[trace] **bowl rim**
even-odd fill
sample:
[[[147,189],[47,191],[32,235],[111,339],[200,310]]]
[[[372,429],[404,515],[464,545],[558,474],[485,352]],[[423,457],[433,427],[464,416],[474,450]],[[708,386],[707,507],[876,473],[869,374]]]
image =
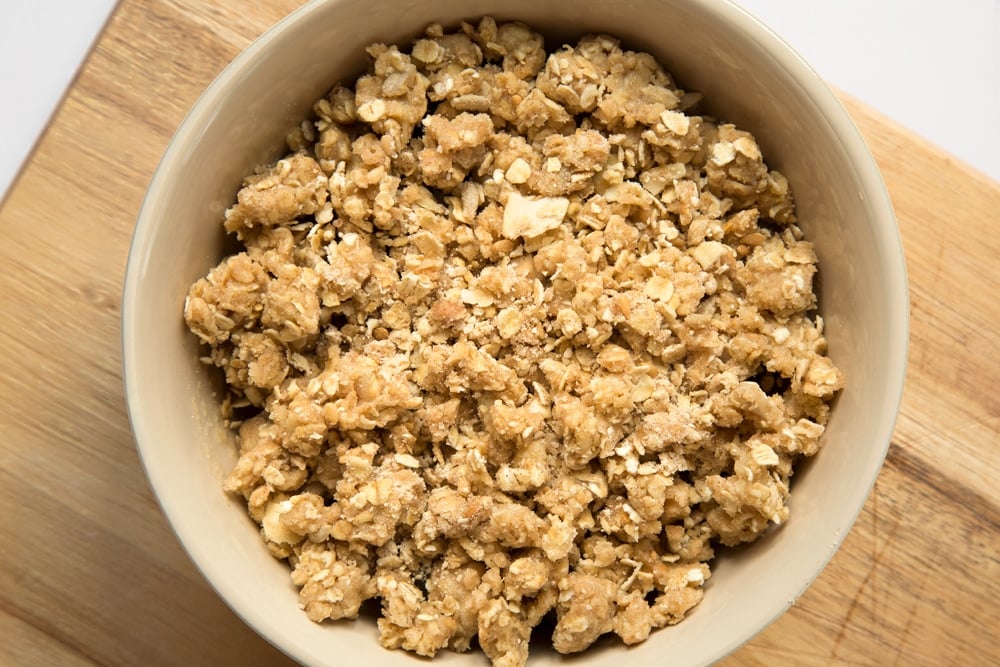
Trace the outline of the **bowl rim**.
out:
[[[818,73],[784,40],[753,15],[730,0],[684,0],[745,34],[785,69],[789,77],[802,87],[834,131],[865,189],[860,193],[874,209],[874,235],[888,261],[884,266],[885,290],[898,296],[891,303],[893,310],[885,315],[891,358],[886,361],[890,371],[884,405],[892,415],[881,420],[871,440],[879,461],[863,479],[868,491],[845,520],[836,526],[834,538],[809,576],[796,583],[794,596],[767,609],[753,631],[718,642],[709,660],[713,662],[729,655],[764,630],[799,598],[829,563],[864,508],[886,456],[901,402],[906,371],[909,336],[909,297],[903,246],[890,198],[871,151],[842,103]],[[167,490],[171,485],[164,471],[151,465],[153,433],[147,424],[143,406],[136,401],[138,340],[134,330],[134,314],[139,306],[138,291],[139,278],[151,252],[151,234],[156,224],[152,209],[162,190],[175,178],[182,161],[178,160],[219,106],[232,82],[262,59],[272,43],[324,5],[350,0],[310,0],[275,23],[238,54],[199,96],[173,134],[154,172],[138,213],[129,249],[122,294],[121,322],[122,376],[127,412],[143,470],[158,503],[179,543],[207,582],[234,613],[272,645],[293,659],[309,662],[317,657],[305,647],[287,645],[264,611],[240,603],[241,595],[224,574],[225,564],[203,543],[196,538],[185,516],[171,504]]]

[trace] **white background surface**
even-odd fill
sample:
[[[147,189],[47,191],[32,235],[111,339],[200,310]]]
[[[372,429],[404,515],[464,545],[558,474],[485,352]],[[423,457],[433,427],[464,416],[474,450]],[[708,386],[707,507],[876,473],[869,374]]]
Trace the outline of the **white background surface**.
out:
[[[806,59],[830,84],[859,99],[1000,181],[1000,0],[959,0],[926,2],[918,0],[736,0],[741,5],[769,26]]]
[[[115,5],[115,0],[0,0],[0,200],[40,134]]]
[[[914,0],[842,0],[818,2],[799,0],[736,0],[780,35],[834,86],[863,101],[1000,181],[1000,0],[955,0],[951,2],[918,2]],[[113,8],[116,0],[0,0],[0,199],[9,187]]]

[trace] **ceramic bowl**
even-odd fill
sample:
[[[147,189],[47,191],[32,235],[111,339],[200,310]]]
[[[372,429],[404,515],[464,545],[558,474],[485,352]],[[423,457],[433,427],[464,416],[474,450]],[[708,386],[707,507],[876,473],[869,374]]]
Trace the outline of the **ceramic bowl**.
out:
[[[224,243],[220,222],[245,173],[282,152],[284,135],[336,81],[354,79],[365,67],[364,47],[372,42],[406,42],[434,21],[449,25],[484,15],[523,21],[546,34],[549,48],[588,32],[613,33],[629,47],[651,51],[684,88],[703,92],[708,110],[755,134],[771,167],[786,173],[796,196],[801,227],[815,246],[820,262],[819,296],[832,358],[846,374],[848,385],[837,401],[821,453],[794,477],[788,523],[751,546],[718,558],[703,601],[681,624],[655,632],[644,644],[630,648],[608,641],[574,659],[591,667],[706,664],[730,653],[786,610],[828,563],[863,506],[887,451],[901,393],[907,344],[908,304],[903,255],[890,203],[873,158],[845,110],[817,74],[772,32],[735,6],[719,0],[415,0],[316,0],[300,8],[259,38],[214,81],[179,127],[153,178],[137,222],[129,258],[123,304],[123,357],[126,394],[135,438],[152,487],[179,540],[217,592],[255,631],[305,665],[362,664],[377,667],[418,662],[410,654],[382,649],[372,620],[317,625],[301,611],[286,566],[269,556],[241,501],[223,494],[220,484],[236,457],[218,413],[218,388],[198,360],[200,351],[181,316],[187,287],[221,259]],[[443,652],[435,661],[445,665],[489,663],[483,655]],[[551,650],[532,650],[531,665],[566,661]]]

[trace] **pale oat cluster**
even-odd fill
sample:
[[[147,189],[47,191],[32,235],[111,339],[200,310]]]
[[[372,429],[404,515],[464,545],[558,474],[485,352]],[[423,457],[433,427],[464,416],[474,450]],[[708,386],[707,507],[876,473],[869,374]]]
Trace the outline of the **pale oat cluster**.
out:
[[[701,600],[715,546],[745,543],[786,518],[792,462],[815,452],[842,376],[827,357],[813,289],[817,258],[797,227],[787,179],[767,167],[752,135],[693,112],[698,97],[681,91],[650,55],[623,50],[610,36],[592,36],[547,55],[541,37],[524,25],[486,20],[449,34],[434,25],[408,52],[373,44],[371,72],[315,103],[315,117],[289,136],[290,155],[248,177],[224,223],[246,246],[192,286],[184,309],[188,325],[211,350],[205,360],[223,369],[231,393],[225,407],[239,438],[241,455],[224,488],[244,496],[272,554],[289,562],[305,613],[314,621],[355,617],[366,600],[378,598],[382,644],[430,656],[442,649],[467,650],[474,638],[497,667],[523,666],[532,629],[547,615],[554,615],[553,645],[562,653],[578,652],[609,631],[632,645],[663,625],[676,623]]]

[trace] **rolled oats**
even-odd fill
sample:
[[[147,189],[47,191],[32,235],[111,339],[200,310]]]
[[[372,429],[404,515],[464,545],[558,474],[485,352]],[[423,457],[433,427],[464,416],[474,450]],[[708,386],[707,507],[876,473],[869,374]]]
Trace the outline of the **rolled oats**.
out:
[[[223,407],[240,444],[239,459],[224,488],[243,497],[271,554],[288,561],[304,612],[314,621],[356,617],[365,600],[380,599],[382,645],[431,656],[443,649],[466,651],[475,637],[495,666],[521,667],[532,630],[547,614],[556,618],[552,642],[560,653],[578,652],[609,631],[633,645],[657,628],[678,622],[701,600],[716,546],[744,543],[788,519],[789,484],[796,458],[817,453],[832,398],[845,383],[826,351],[813,288],[817,257],[798,227],[786,178],[766,165],[752,135],[693,110],[697,96],[681,90],[650,55],[624,50],[611,36],[589,36],[546,56],[541,37],[524,25],[485,20],[449,33],[434,25],[408,50],[372,44],[370,70],[351,87],[338,85],[314,106],[315,117],[289,135],[290,155],[247,176],[223,224],[244,246],[192,286],[183,310],[188,326],[209,349],[204,360],[224,370],[229,392]]]

